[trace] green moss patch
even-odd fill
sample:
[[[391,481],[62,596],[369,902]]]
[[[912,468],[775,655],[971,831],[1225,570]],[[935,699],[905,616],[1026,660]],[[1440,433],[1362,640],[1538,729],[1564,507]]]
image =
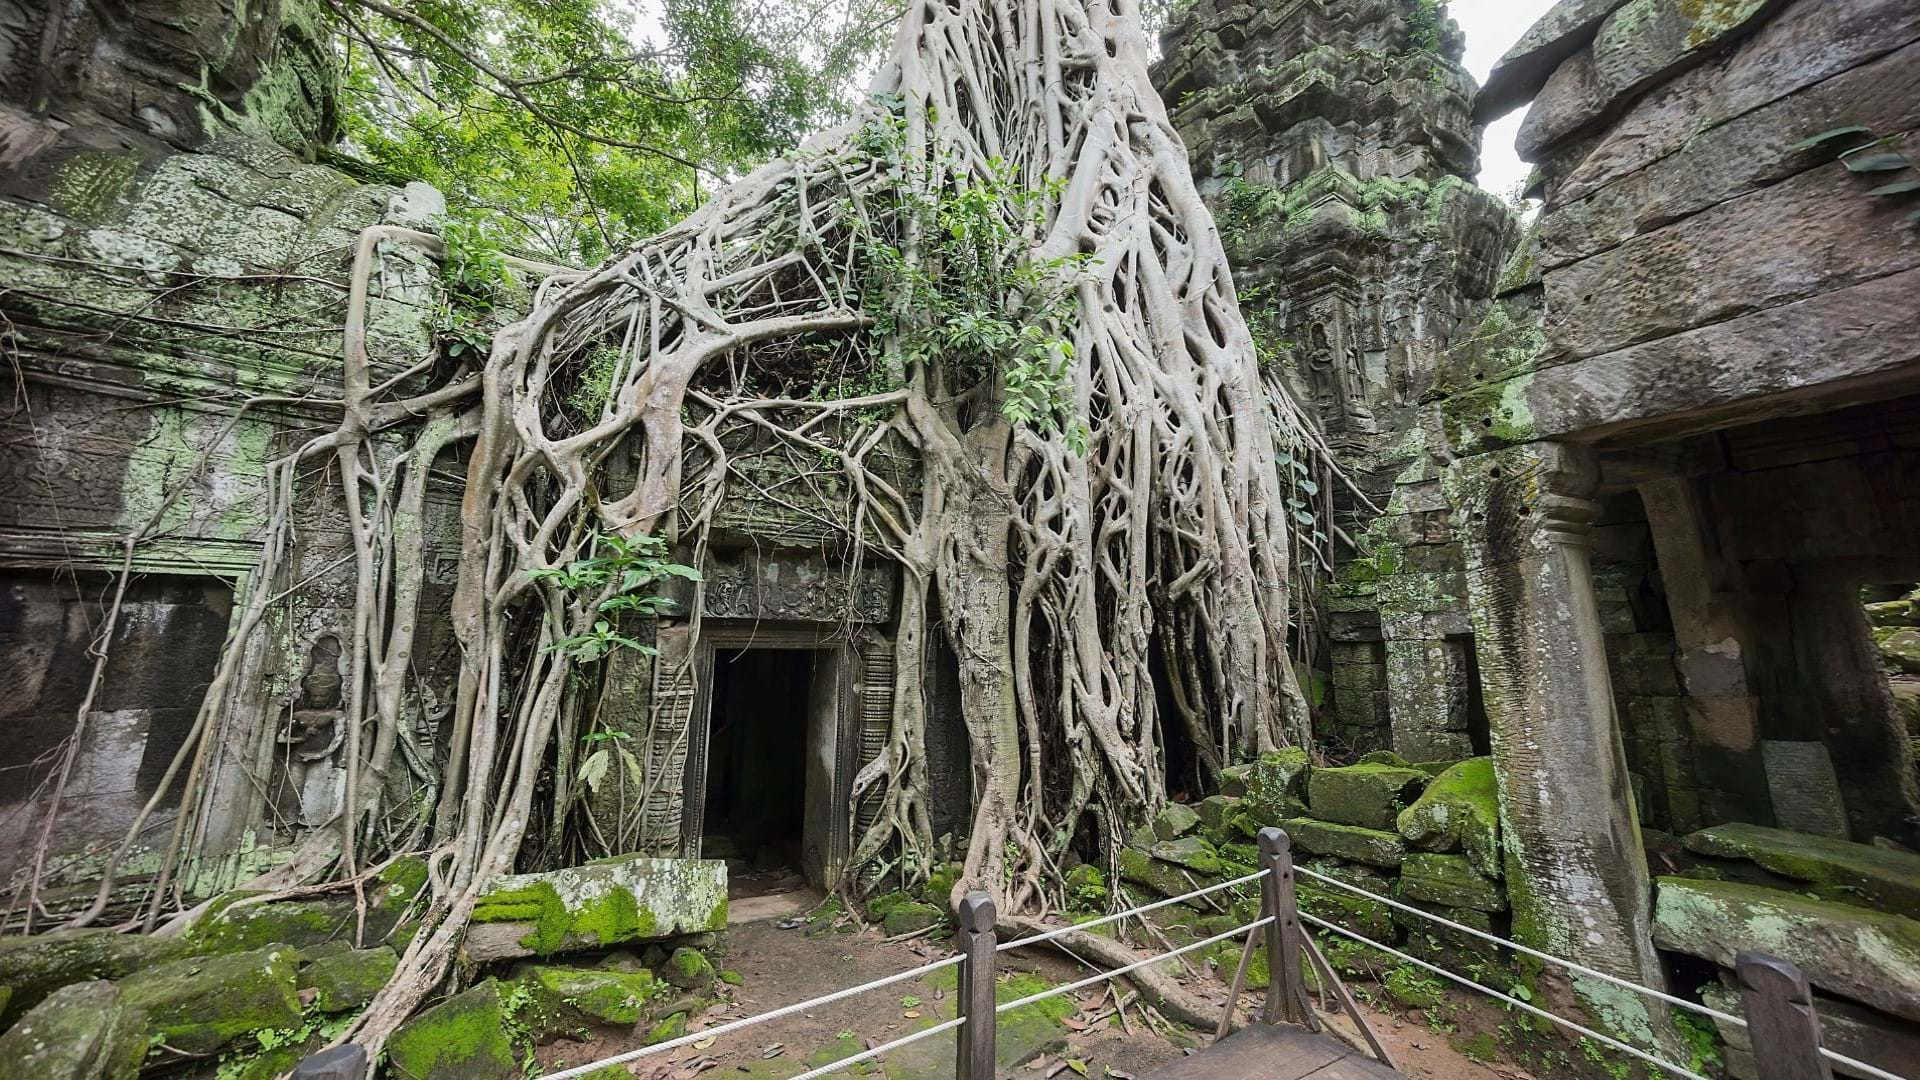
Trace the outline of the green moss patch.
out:
[[[390,1074],[402,1080],[518,1080],[522,1075],[498,983],[489,979],[426,1010],[399,1028],[388,1041],[386,1053]]]
[[[371,1000],[392,976],[397,968],[397,957],[393,949],[383,948],[347,951],[316,959],[302,970],[298,981],[302,987],[311,987],[317,991],[316,1004],[323,1012],[341,1012],[359,1008]]]
[[[1489,878],[1501,876],[1497,780],[1491,757],[1479,757],[1460,762],[1437,775],[1413,804],[1398,815],[1395,824],[1398,831],[1417,847],[1428,850],[1464,852],[1479,873]]]
[[[295,989],[299,952],[283,946],[232,954],[181,960],[136,972],[119,982],[125,1004],[145,1011],[152,1039],[189,1054],[212,1053],[258,1031],[300,1027],[303,1012]]]
[[[1309,818],[1293,818],[1280,823],[1295,847],[1312,854],[1336,857],[1383,868],[1397,868],[1406,856],[1406,841],[1397,833],[1332,823]]]
[[[1688,850],[1700,855],[1749,861],[1773,873],[1816,885],[1823,898],[1857,903],[1895,912],[1920,914],[1920,855],[1881,847],[1774,828],[1738,823],[1711,827],[1688,835],[1681,841]]]
[[[1477,872],[1467,856],[1429,853],[1410,853],[1404,859],[1398,884],[1398,897],[1449,907],[1466,908],[1492,913],[1503,912],[1508,906],[1506,895],[1497,883]]]
[[[1320,820],[1372,829],[1391,829],[1400,811],[1418,798],[1430,779],[1424,772],[1406,766],[1380,763],[1364,763],[1346,767],[1313,769],[1308,782],[1308,805],[1312,816]]]

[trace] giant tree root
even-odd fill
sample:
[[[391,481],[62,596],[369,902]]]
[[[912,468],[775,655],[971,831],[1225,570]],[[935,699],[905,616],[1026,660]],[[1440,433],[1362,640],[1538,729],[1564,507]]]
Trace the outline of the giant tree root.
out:
[[[1168,1018],[1198,1030],[1213,1031],[1219,1023],[1221,1008],[1189,991],[1173,978],[1150,965],[1135,970],[1122,977],[1132,982],[1147,1002]],[[1079,959],[1094,961],[1102,969],[1113,970],[1145,958],[1116,940],[1085,932],[1075,932],[1051,939],[1042,945],[1057,948]],[[1058,927],[1023,917],[1002,915],[996,924],[1002,934],[1023,937],[1054,930]]]

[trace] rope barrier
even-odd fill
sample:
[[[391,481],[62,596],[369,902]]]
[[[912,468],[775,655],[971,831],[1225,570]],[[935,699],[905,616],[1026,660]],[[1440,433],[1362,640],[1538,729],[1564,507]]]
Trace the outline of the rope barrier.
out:
[[[810,1080],[873,1058],[900,1047],[934,1035],[957,1029],[966,1023],[967,1017],[961,1016],[859,1053],[797,1075],[791,1080]]]
[[[1094,920],[1070,925],[1017,940],[996,944],[996,952],[1042,943],[1075,932],[1088,930],[1206,895],[1257,881],[1272,872],[1264,869],[1233,880],[1197,889],[1183,895],[1140,906]]]
[[[1743,1018],[1599,971],[1590,967],[1549,954],[1454,921],[1296,865],[1296,873],[1340,888],[1400,910],[1518,952],[1636,992],[1642,993],[1679,1007],[1744,1028],[1748,1022]]]
[[[1844,1065],[1873,1077],[1877,1080],[1910,1080],[1896,1074],[1831,1050],[1823,1046],[1819,1048],[1820,1054],[1831,1061]]]
[[[1098,973],[1090,977],[1033,994],[996,1006],[995,1014],[1007,1012],[1020,1007],[1076,990],[1129,973],[1140,968],[1196,950],[1245,933],[1274,921],[1272,916],[1266,916],[1248,924],[1181,947],[1166,951],[1122,967]]]
[[[963,957],[956,955],[923,966],[752,1016],[688,1034],[671,1040],[625,1052],[597,1061],[548,1075],[544,1080],[565,1080],[586,1075],[606,1067],[661,1053],[702,1040],[721,1036],[759,1024],[836,1002],[865,992],[917,978],[961,963]]]
[[[1330,931],[1344,935],[1399,959],[1416,965],[1469,988],[1548,1020],[1626,1053],[1645,1062],[1687,1080],[1709,1080],[1704,1077],[1616,1039],[1563,1018],[1503,993],[1493,990],[1420,959],[1304,912],[1299,912],[1301,919]]]

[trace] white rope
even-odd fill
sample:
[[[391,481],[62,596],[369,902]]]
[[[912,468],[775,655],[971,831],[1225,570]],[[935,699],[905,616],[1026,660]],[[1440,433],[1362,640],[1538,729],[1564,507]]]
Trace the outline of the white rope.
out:
[[[1565,1027],[1631,1055],[1647,1063],[1689,1080],[1708,1080],[1706,1078],[1611,1037],[1479,984],[1432,964],[1301,911],[1302,920],[1351,938],[1395,957],[1433,972],[1462,985]]]
[[[1052,988],[996,1006],[995,1013],[1001,1013],[1118,977],[1143,967],[1235,937],[1272,922],[1273,916],[1266,916],[1253,922],[1191,944],[1163,952],[1116,969],[1101,972],[1084,979]]]
[[[845,1058],[797,1075],[790,1080],[810,1080],[876,1057],[886,1052],[937,1034],[956,1029],[964,1024],[968,1018],[961,1016]]]
[[[1828,1049],[1823,1046],[1818,1049],[1822,1056],[1881,1080],[1910,1080],[1896,1074]]]
[[[1078,931],[1085,931],[1202,896],[1232,888],[1258,880],[1272,871],[1264,869],[1230,881],[1201,888],[1185,894],[1133,908],[1094,920],[1074,924],[1021,939],[997,944],[996,952],[1042,943]]]
[[[906,971],[718,1026],[694,1032],[671,1040],[625,1052],[594,1062],[547,1075],[543,1080],[565,1080],[586,1075],[605,1067],[664,1052],[705,1039],[716,1038],[752,1026],[829,1004],[872,990],[910,980],[961,963],[963,956],[957,955]]]
[[[1608,974],[1575,962],[1563,959],[1366,890],[1296,865],[1297,873],[1388,905],[1392,907],[1527,955],[1633,991],[1645,994],[1671,1004],[1715,1019],[1742,1027],[1748,1026],[1744,1017],[1731,1014]]]

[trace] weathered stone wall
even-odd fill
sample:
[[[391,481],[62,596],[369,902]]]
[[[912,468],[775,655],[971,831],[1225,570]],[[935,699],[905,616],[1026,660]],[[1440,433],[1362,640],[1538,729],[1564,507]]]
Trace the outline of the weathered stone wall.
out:
[[[15,585],[5,617],[38,625],[58,611],[93,613],[61,632],[86,638],[111,594],[99,582],[120,567],[125,537],[140,536],[130,565],[141,576],[115,639],[82,770],[133,758],[148,781],[77,792],[62,817],[87,824],[56,850],[71,853],[117,839],[167,766],[211,676],[233,602],[255,588],[300,585],[276,613],[264,678],[216,740],[191,849],[209,856],[254,852],[332,812],[338,762],[331,714],[353,580],[342,508],[327,500],[324,470],[303,479],[294,576],[279,585],[251,580],[267,506],[267,463],[336,422],[348,273],[360,230],[379,223],[427,227],[442,206],[432,189],[371,186],[301,158],[334,134],[334,78],[310,4],[250,5],[242,27],[229,9],[206,4],[50,5],[0,20],[0,278],[13,390],[0,422],[0,559]],[[377,371],[390,376],[428,355],[438,269],[417,249],[389,243],[378,256],[368,313],[368,346]],[[81,650],[48,649],[37,631],[7,638],[5,662],[46,690],[21,720],[45,740],[70,729],[93,661]],[[144,593],[220,597],[194,609],[193,633],[185,635],[174,605],[147,610]],[[43,772],[23,769],[4,773],[7,802],[24,802]],[[423,671],[445,661],[449,643],[430,632],[420,652]],[[188,887],[212,888],[240,866],[215,860]],[[429,528],[443,527],[455,504],[438,498]],[[443,587],[449,560],[440,558],[428,591]],[[93,753],[109,737],[115,753]]]

